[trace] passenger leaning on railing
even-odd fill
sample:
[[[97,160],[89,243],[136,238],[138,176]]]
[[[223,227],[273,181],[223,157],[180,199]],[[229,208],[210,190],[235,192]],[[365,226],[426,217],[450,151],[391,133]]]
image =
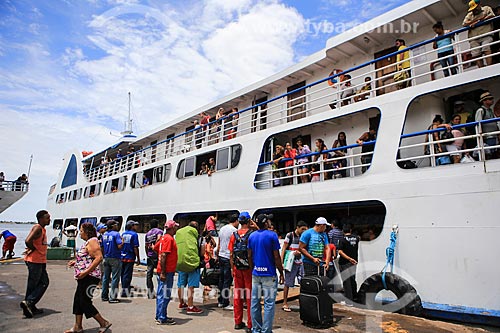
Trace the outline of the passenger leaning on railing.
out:
[[[375,141],[377,137],[377,129],[374,127],[370,126],[368,132],[363,133],[359,139],[357,140],[357,144],[362,145],[362,153],[369,153],[371,154],[362,155],[361,157],[361,161],[365,166],[362,167],[362,173],[364,173],[369,167],[370,166],[365,164],[371,164],[373,156],[374,146],[376,145],[372,144],[365,144],[366,142]]]
[[[466,128],[462,127],[458,129],[451,129],[450,131],[452,135],[457,140],[445,142],[446,147],[446,151],[450,153],[450,158],[453,164],[460,163],[462,155],[459,151],[464,149],[465,145],[464,144],[465,139],[460,139],[467,134],[465,129]],[[450,126],[460,125],[461,121],[461,116],[457,114],[453,114]]]
[[[4,172],[0,172],[0,190],[4,190],[3,186],[2,185],[2,184],[5,180]]]
[[[437,54],[445,77],[448,77],[450,74],[450,70],[452,75],[457,75],[457,67],[453,65],[455,65],[454,57],[453,40],[453,36],[448,36],[435,40],[433,44],[433,49],[438,49]],[[433,27],[433,29],[436,34],[435,38],[442,36],[451,32],[450,30],[445,30],[441,21],[438,21]]]
[[[479,102],[482,106],[476,111],[475,120],[479,122],[483,120],[491,119],[495,117],[492,107],[494,103],[494,99],[493,95],[489,92],[484,92],[480,97]],[[481,123],[480,127],[481,129],[481,133],[486,133],[498,131],[499,128],[497,122],[490,122],[488,123]],[[483,136],[483,140],[486,146],[496,146],[498,134],[496,135],[487,135]],[[485,149],[486,159],[491,158],[492,155],[496,155],[496,149]]]
[[[275,152],[273,156],[273,162],[272,166],[273,170],[278,170],[273,172],[273,186],[279,186],[283,185],[282,182],[281,178],[283,177],[285,173],[283,169],[285,165],[286,164],[282,161],[284,157],[284,147],[280,145],[276,145],[275,150]]]
[[[345,132],[339,132],[337,138],[334,142],[332,146],[332,149],[343,147],[347,146],[347,141]],[[347,154],[347,149],[340,149],[333,152],[335,158],[336,157],[345,157]],[[342,159],[338,160],[342,168],[348,167],[347,166],[347,159]],[[342,177],[346,177],[347,174],[345,168],[344,170],[340,170],[340,175],[341,173]]]
[[[302,141],[303,140],[299,138],[296,142],[297,146],[297,153],[298,157],[296,162],[298,166],[298,173],[300,177],[302,183],[306,183],[309,182],[309,166],[307,165],[303,165],[309,163],[309,158],[307,157],[302,157],[299,155],[307,155],[311,153],[311,151],[308,145],[304,145]]]
[[[325,144],[323,139],[318,138],[315,142],[315,146],[316,146],[315,152],[320,154],[318,154],[313,156],[313,158],[314,162],[323,161],[325,161],[329,159],[329,153],[323,153],[323,151],[327,151],[328,149],[326,145]],[[332,167],[330,162],[323,162],[323,170],[331,170]],[[324,180],[329,179],[332,177],[332,173],[330,171],[326,171],[324,175]]]
[[[297,157],[297,150],[294,148],[292,146],[288,141],[285,146],[284,157],[285,158],[290,160],[285,161],[285,167],[287,168],[285,171],[288,177],[294,176],[293,175],[293,170],[292,165],[293,167],[295,160],[296,155]],[[293,184],[293,178],[287,178],[284,183],[286,185]]]
[[[445,151],[444,148],[439,141],[440,141],[440,132],[435,132],[428,134],[425,139],[425,143],[429,143],[429,136],[432,136],[432,141],[436,142],[434,145],[434,154],[436,154],[441,153]],[[431,125],[426,129],[429,130],[434,130],[440,128],[446,128],[447,130],[451,129],[450,125],[448,124],[444,124],[444,121],[441,115],[437,114],[434,118]],[[426,144],[424,147],[424,154],[426,155],[430,155],[431,153],[430,149],[430,145]]]
[[[473,58],[478,58],[484,55],[486,56],[491,55],[491,50],[490,45],[493,41],[493,35],[484,35],[492,32],[492,28],[491,24],[485,24],[478,26],[477,25],[495,16],[490,6],[483,6],[474,0],[469,1],[469,10],[463,21],[463,26],[471,27],[468,33],[468,39],[475,38],[469,41]],[[477,59],[476,63],[478,67],[484,67],[483,59]],[[492,65],[492,57],[486,57],[486,65]]]

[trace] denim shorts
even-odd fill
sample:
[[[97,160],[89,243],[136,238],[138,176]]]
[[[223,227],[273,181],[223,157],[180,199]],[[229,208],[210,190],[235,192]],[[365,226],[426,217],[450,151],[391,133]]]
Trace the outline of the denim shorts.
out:
[[[187,286],[190,287],[195,287],[195,288],[199,287],[200,281],[200,270],[198,267],[197,269],[191,272],[178,272],[178,282],[177,284],[178,288],[182,288]]]
[[[294,263],[290,272],[285,270],[285,286],[290,287],[294,287],[295,285],[295,279],[298,278],[298,282],[300,283],[300,281],[303,276],[303,265],[299,265]]]

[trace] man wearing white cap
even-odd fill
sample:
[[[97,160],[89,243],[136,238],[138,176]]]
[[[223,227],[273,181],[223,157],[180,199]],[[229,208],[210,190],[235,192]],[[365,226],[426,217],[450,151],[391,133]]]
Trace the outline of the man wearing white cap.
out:
[[[318,275],[324,275],[324,269],[328,270],[328,264],[331,258],[331,251],[328,251],[328,237],[326,233],[326,227],[332,225],[323,217],[318,217],[315,222],[315,226],[314,227],[303,232],[300,238],[299,249],[303,256],[304,272],[304,276]]]
[[[471,53],[474,58],[480,57],[482,54],[486,55],[491,55],[491,50],[490,45],[493,41],[493,35],[486,35],[490,32],[492,32],[492,28],[491,24],[487,24],[479,25],[484,21],[485,21],[496,16],[490,6],[483,6],[474,0],[469,1],[469,10],[463,22],[463,26],[471,28],[468,33],[469,42],[471,49]],[[483,59],[477,59],[476,63],[478,67],[484,67]],[[485,59],[487,65],[492,65],[492,57],[488,57]],[[478,38],[471,39],[475,37]]]

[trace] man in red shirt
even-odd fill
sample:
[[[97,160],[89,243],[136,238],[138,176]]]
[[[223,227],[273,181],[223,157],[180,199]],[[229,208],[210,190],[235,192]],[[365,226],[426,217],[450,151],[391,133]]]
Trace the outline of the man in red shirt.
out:
[[[161,239],[155,244],[154,249],[158,254],[159,259],[157,268],[158,280],[158,285],[156,303],[156,313],[155,320],[158,325],[176,325],[175,321],[171,318],[167,318],[167,307],[170,301],[173,284],[173,280],[177,263],[177,246],[174,237],[179,224],[172,220],[170,220],[165,223],[165,232]]]
[[[241,228],[231,235],[228,247],[230,254],[230,261],[231,269],[234,281],[234,289],[233,293],[234,299],[234,310],[235,330],[246,329],[247,332],[251,332],[252,325],[251,312],[252,271],[247,260],[248,258],[247,250],[248,238],[251,232],[249,225],[251,221],[250,216],[248,212],[242,212],[238,218]],[[243,321],[243,301],[246,297],[247,311],[247,318],[248,328]],[[238,235],[238,239],[236,239],[236,234]],[[240,253],[242,251],[245,253]]]

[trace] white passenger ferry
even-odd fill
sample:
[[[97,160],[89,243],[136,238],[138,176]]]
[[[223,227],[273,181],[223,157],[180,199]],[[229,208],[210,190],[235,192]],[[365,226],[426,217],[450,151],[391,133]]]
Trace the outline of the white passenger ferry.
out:
[[[472,59],[467,28],[460,28],[468,7],[464,1],[415,0],[327,41],[326,48],[285,70],[138,137],[129,136],[107,149],[83,158],[81,152],[73,151],[66,156],[56,184],[50,190],[47,207],[54,219],[54,228],[90,221],[96,224],[113,218],[124,226],[126,220],[139,221],[141,234],[148,230],[151,219],[174,219],[184,225],[192,219],[203,225],[208,216],[216,214],[221,225],[229,214],[248,210],[252,214],[273,213],[275,227],[280,235],[292,229],[299,219],[311,223],[319,216],[351,224],[361,237],[357,278],[362,298],[368,293],[381,291],[380,272],[386,261],[385,254],[393,229],[398,231],[395,249],[393,274],[387,276],[388,297],[404,299],[403,294],[410,295],[401,308],[403,313],[437,315],[463,320],[475,320],[498,325],[500,321],[500,267],[493,261],[500,251],[498,219],[493,212],[500,201],[500,161],[492,147],[484,144],[483,126],[494,121],[474,122],[481,96],[488,90],[496,99],[500,98],[500,63],[478,68],[478,59]],[[456,74],[446,77],[433,47],[435,33],[432,28],[438,20],[452,31]],[[457,139],[441,139],[442,128],[429,127],[437,114],[448,123],[455,112],[461,115],[460,124],[453,126],[454,131],[464,129],[463,143],[457,151],[464,163],[449,164],[455,158],[441,146],[452,145]],[[272,159],[276,146],[290,142],[294,147],[298,137],[313,150],[310,155],[275,164]],[[211,117],[210,123],[200,128],[193,125],[203,111]],[[211,158],[216,171],[209,176],[200,172]],[[219,108],[229,110],[235,107],[240,111],[215,119]],[[362,146],[356,142],[371,127],[377,134],[366,139]],[[317,139],[324,140],[327,151],[313,152]],[[408,48],[398,54],[395,39],[404,39]],[[331,147],[340,132],[345,132],[346,143]],[[404,76],[398,68],[405,61],[411,63]],[[498,42],[496,38],[490,45],[498,55]],[[297,166],[297,159],[305,157],[309,162]],[[493,6],[495,1],[481,0],[482,4]],[[408,60],[397,61],[405,53],[409,53]],[[500,131],[487,133],[496,137]]]

